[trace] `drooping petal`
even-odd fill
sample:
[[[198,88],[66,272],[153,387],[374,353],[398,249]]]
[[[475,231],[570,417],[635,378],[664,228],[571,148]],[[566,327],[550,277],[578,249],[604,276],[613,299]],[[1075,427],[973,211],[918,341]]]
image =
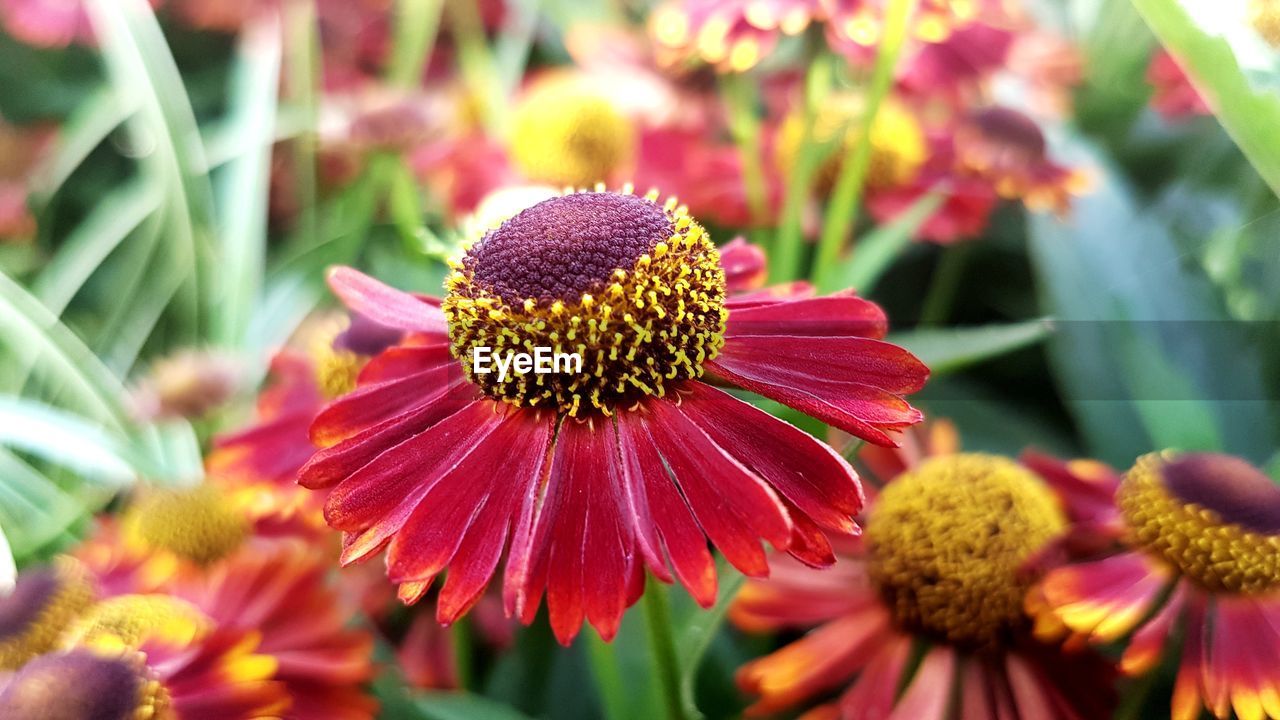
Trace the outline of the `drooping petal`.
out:
[[[889,720],[943,720],[948,709],[955,680],[956,650],[945,646],[936,646],[925,654],[919,668],[889,717]]]
[[[514,411],[501,416],[491,433],[477,440],[475,447],[435,482],[391,541],[388,551],[388,575],[393,582],[428,582],[447,567],[449,574],[438,603],[437,616],[445,624],[457,619],[479,598],[497,566],[520,503],[536,482],[550,443],[553,419],[549,414]]]
[[[754,336],[859,337],[882,339],[888,332],[888,322],[883,310],[876,304],[846,291],[825,296],[798,299],[775,303],[747,306],[739,301],[730,304],[730,313],[725,337],[741,335]]]
[[[758,246],[749,243],[739,235],[719,249],[720,263],[725,273],[727,293],[737,293],[758,288],[765,278],[766,258],[764,251]]]
[[[867,666],[878,651],[889,630],[889,616],[883,606],[873,606],[862,611],[833,620],[774,653],[748,663],[739,669],[735,677],[740,688],[761,698],[746,710],[749,715],[771,714],[836,687]]]
[[[799,429],[751,405],[706,384],[688,383],[689,393],[682,396],[680,410],[730,455],[769,483],[784,497],[824,529],[843,534],[855,534],[859,530],[852,518],[862,511],[864,497],[854,469],[828,446]]]
[[[1051,572],[1040,585],[1040,595],[1052,613],[1073,631],[1088,634],[1092,640],[1104,642],[1117,640],[1134,628],[1146,615],[1152,605],[1171,581],[1172,571],[1136,553],[1123,553],[1100,560],[1062,567]]]
[[[784,505],[766,483],[719,447],[673,403],[657,401],[647,404],[644,422],[660,453],[673,474],[701,527],[727,560],[746,575],[763,577],[769,570],[759,538],[764,538],[777,548],[784,549],[789,545],[792,526]]]
[[[620,413],[616,421],[623,476],[637,504],[646,506],[656,536],[642,526],[642,515],[636,515],[638,547],[646,554],[646,562],[657,577],[670,577],[663,567],[665,563],[653,547],[656,540],[660,541],[668,556],[676,576],[700,605],[708,608],[716,601],[717,585],[714,561],[707,547],[706,538],[658,453],[654,442],[640,417],[634,413]]]
[[[740,387],[781,402],[863,439],[882,445],[892,445],[896,442],[885,430],[899,430],[923,420],[922,413],[908,404],[900,395],[920,390],[928,376],[928,369],[906,350],[882,341],[854,337],[744,336],[729,337],[719,356],[705,364],[709,371]]]
[[[860,557],[845,557],[833,567],[817,572],[794,559],[779,557],[771,561],[771,575],[767,581],[748,581],[739,592],[730,608],[729,617],[736,626],[745,630],[758,632],[775,631],[786,628],[805,628],[871,607],[879,607],[884,604],[870,581],[865,560]]]
[[[894,707],[912,649],[912,640],[907,635],[895,634],[886,641],[849,690],[840,697],[841,716],[847,720],[883,720],[889,717]]]
[[[568,645],[580,630],[584,617],[608,640],[615,633],[627,600],[631,565],[635,560],[633,534],[623,515],[625,508],[624,487],[615,453],[617,445],[611,423],[597,419],[587,422],[568,419],[562,422],[556,441],[542,504],[531,527],[530,557],[520,572],[506,581],[514,584],[523,618],[528,618],[545,587],[552,629],[560,643]]]
[[[392,288],[369,276],[349,267],[340,266],[329,269],[327,280],[332,290],[350,310],[386,327],[438,337],[447,337],[448,331],[444,317],[440,309],[406,292]]]
[[[1120,661],[1120,669],[1128,675],[1135,676],[1145,673],[1156,666],[1160,661],[1166,645],[1174,631],[1175,625],[1182,617],[1185,607],[1187,590],[1185,584],[1179,583],[1158,613],[1141,627],[1132,637]]]
[[[313,489],[329,487],[360,469],[387,450],[422,432],[478,399],[478,393],[463,391],[463,382],[459,379],[451,385],[438,388],[435,393],[419,397],[419,405],[400,415],[389,418],[380,423],[353,433],[337,444],[318,451],[298,472],[298,481],[302,486]],[[334,430],[321,430],[326,434]]]
[[[491,401],[476,401],[427,430],[384,452],[340,482],[328,495],[325,510],[326,519],[333,528],[360,533],[373,532],[362,540],[365,545],[376,545],[400,530],[409,515],[430,489],[501,425],[502,418]]]
[[[311,441],[320,447],[327,447],[347,439],[358,432],[421,406],[425,399],[438,395],[441,390],[458,385],[461,373],[451,364],[437,366],[415,374],[376,383],[362,385],[326,406],[316,417],[311,428]]]

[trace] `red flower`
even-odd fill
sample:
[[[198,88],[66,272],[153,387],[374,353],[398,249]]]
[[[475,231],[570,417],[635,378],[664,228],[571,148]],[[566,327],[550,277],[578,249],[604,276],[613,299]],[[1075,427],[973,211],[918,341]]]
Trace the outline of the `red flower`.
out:
[[[1220,718],[1280,718],[1280,499],[1280,490],[1267,476],[1240,459],[1223,455],[1165,452],[1143,456],[1122,479],[1113,473],[1098,473],[1093,481],[1059,486],[1075,510],[1092,521],[1092,542],[1075,541],[1075,546],[1095,548],[1087,560],[1051,570],[1028,598],[1028,609],[1037,616],[1037,631],[1046,638],[1071,633],[1076,642],[1110,643],[1128,637],[1120,669],[1134,676],[1152,671],[1170,651],[1169,638],[1182,635],[1181,660],[1172,695],[1172,717],[1176,720],[1199,718],[1202,707]]]
[[[895,455],[873,448],[863,454],[869,465],[891,473],[882,492],[868,503],[866,536],[837,545],[843,558],[835,569],[818,573],[782,558],[769,581],[751,580],[737,597],[729,617],[742,628],[754,631],[813,628],[804,637],[739,669],[738,684],[760,698],[746,714],[770,714],[839,691],[839,697],[804,714],[805,718],[936,720],[995,720],[1008,717],[1041,717],[1052,720],[1106,717],[1113,698],[1109,666],[1094,654],[1065,652],[1032,639],[1030,622],[1021,612],[1027,582],[1021,566],[1064,527],[1066,521],[1047,486],[1030,470],[1002,457],[953,453],[955,440],[947,425],[939,425],[926,437],[914,438],[906,452]]]
[[[73,43],[90,43],[93,39],[93,31],[84,0],[0,0],[0,19],[6,31],[14,37],[33,46],[53,48],[64,47]]]
[[[1212,111],[1175,59],[1167,50],[1159,49],[1152,57],[1147,69],[1146,77],[1153,89],[1151,104],[1166,120],[1176,120],[1201,115],[1211,115]]]
[[[714,602],[716,579],[707,538],[742,572],[760,577],[769,571],[760,538],[816,567],[835,559],[824,533],[855,535],[862,496],[855,474],[841,458],[812,437],[699,379],[704,373],[795,407],[875,443],[892,444],[888,431],[910,426],[922,416],[900,397],[922,387],[928,370],[906,351],[882,341],[887,323],[878,306],[847,293],[828,297],[748,295],[727,299],[720,259],[703,231],[676,204],[614,193],[577,193],[545,201],[522,212],[472,246],[457,265],[442,306],[390,288],[347,267],[332,271],[329,283],[352,309],[410,334],[406,342],[375,357],[361,374],[358,389],[324,409],[312,427],[312,439],[324,447],[300,472],[303,486],[327,490],[326,519],[344,533],[343,562],[356,562],[387,548],[388,574],[408,603],[421,597],[438,574],[448,568],[436,615],[443,624],[455,621],[479,598],[505,553],[505,608],[528,624],[546,593],[553,630],[563,643],[573,639],[585,617],[606,639],[614,634],[623,611],[641,595],[645,568],[665,582],[678,578],[704,606]],[[585,372],[542,375],[541,382],[474,372],[470,349],[489,343],[502,350],[578,347]]]

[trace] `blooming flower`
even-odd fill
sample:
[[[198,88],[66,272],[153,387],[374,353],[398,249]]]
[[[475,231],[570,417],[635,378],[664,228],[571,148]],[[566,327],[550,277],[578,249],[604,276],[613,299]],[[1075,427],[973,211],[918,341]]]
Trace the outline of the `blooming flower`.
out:
[[[525,91],[513,110],[512,127],[509,143],[510,155],[516,167],[529,181],[560,186],[587,186],[611,180],[634,160],[635,130],[630,120],[584,78],[568,73],[555,73],[535,80]]]
[[[960,122],[955,132],[956,158],[960,169],[990,183],[1000,196],[1011,199],[1021,199],[1030,210],[1052,210],[1060,214],[1068,210],[1071,196],[1084,190],[1089,182],[1083,172],[1054,163],[1048,156],[1045,138],[1036,123],[1020,112],[1005,107],[989,107],[972,112]]]
[[[352,309],[408,333],[405,341],[369,361],[354,392],[329,404],[312,426],[312,439],[324,448],[299,473],[303,486],[327,490],[326,520],[344,533],[344,563],[359,561],[387,548],[387,573],[408,603],[421,597],[441,570],[450,570],[437,602],[440,622],[454,622],[480,597],[505,552],[504,598],[507,611],[530,623],[545,592],[555,635],[567,644],[587,619],[606,639],[615,633],[623,610],[640,596],[645,568],[666,583],[678,578],[703,606],[714,602],[716,580],[707,538],[741,571],[757,577],[768,572],[761,538],[815,566],[835,560],[824,533],[852,535],[862,498],[855,474],[839,456],[807,434],[698,379],[705,374],[790,405],[872,442],[892,444],[887,432],[919,422],[921,414],[901,398],[923,386],[928,370],[906,351],[882,341],[887,323],[879,307],[846,293],[824,298],[761,292],[726,298],[726,276],[708,236],[673,199],[660,206],[650,197],[599,192],[569,194],[534,205],[485,235],[455,263],[443,302],[411,296],[344,267],[330,272],[330,284]],[[505,377],[477,373],[470,362],[472,348],[491,345],[496,353],[545,347],[580,352],[586,372]]]
[[[1223,455],[1166,451],[1141,457],[1122,479],[1104,475],[1108,482],[1091,486],[1095,534],[1108,541],[1090,559],[1051,570],[1028,598],[1028,609],[1037,616],[1037,632],[1048,638],[1069,631],[1079,640],[1104,644],[1130,637],[1120,668],[1133,676],[1157,667],[1175,635],[1182,636],[1181,659],[1172,697],[1172,715],[1176,720],[1199,717],[1202,706],[1219,718],[1280,718],[1280,564],[1280,489],[1262,473],[1241,459]],[[1096,502],[1101,490],[1114,496],[1114,504],[1106,507]],[[1080,489],[1066,488],[1064,494],[1074,502]]]
[[[750,580],[731,607],[731,618],[746,630],[817,627],[800,639],[739,669],[739,685],[760,697],[747,714],[768,714],[820,697],[847,685],[838,698],[805,714],[805,718],[890,718],[917,719],[1035,717],[1062,719],[1106,716],[1110,699],[1108,667],[1092,654],[1068,654],[1033,640],[1021,606],[1028,583],[1021,566],[1068,524],[1050,489],[1033,472],[1008,459],[980,454],[943,454],[925,459],[890,481],[869,504],[864,537],[841,544],[842,561],[832,570],[816,573],[793,562],[779,562],[776,575],[768,581]],[[943,431],[915,446],[947,452],[954,439]],[[876,454],[874,465],[891,470],[898,464]],[[917,665],[912,662],[913,648],[923,649]]]
[[[240,387],[240,369],[232,358],[210,351],[183,349],[154,362],[132,392],[131,400],[136,416],[145,420],[179,417],[195,419],[204,417],[228,402]]]
[[[54,649],[65,626],[90,606],[94,598],[94,591],[87,574],[80,564],[68,559],[61,559],[48,566],[20,572],[14,590],[0,599],[0,670],[7,671],[15,670],[36,656]]]

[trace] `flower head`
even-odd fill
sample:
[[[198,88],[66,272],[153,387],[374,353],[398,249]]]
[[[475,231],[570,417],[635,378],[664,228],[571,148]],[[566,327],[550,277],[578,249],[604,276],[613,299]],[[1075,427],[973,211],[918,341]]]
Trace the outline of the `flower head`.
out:
[[[1280,718],[1274,690],[1280,685],[1280,659],[1280,487],[1242,459],[1220,454],[1169,452],[1144,455],[1123,477],[1108,484],[1116,502],[1109,514],[1094,513],[1103,539],[1086,559],[1051,570],[1028,598],[1027,607],[1036,615],[1038,632],[1047,637],[1070,632],[1077,640],[1104,643],[1130,637],[1120,668],[1135,675],[1150,671],[1162,660],[1171,634],[1183,635],[1182,659],[1172,695],[1173,718],[1196,718],[1204,707],[1219,718]],[[1063,495],[1071,499],[1076,494],[1068,487]]]
[[[957,126],[955,142],[957,164],[964,170],[991,183],[995,190],[1003,197],[1021,199],[1031,210],[1052,210],[1061,214],[1069,208],[1070,197],[1083,191],[1088,183],[1083,173],[1054,163],[1048,156],[1046,140],[1036,123],[1021,112],[1001,107],[990,107],[973,112]]]
[[[48,566],[25,571],[18,576],[16,586],[10,594],[0,599],[0,670],[15,670],[33,658],[57,647],[61,634],[67,625],[87,609],[94,600],[94,590],[83,567],[73,560],[61,559]]]
[[[645,569],[667,583],[678,578],[704,606],[715,601],[715,575],[708,538],[742,571],[759,577],[769,571],[761,539],[818,567],[835,559],[823,532],[853,534],[862,494],[852,470],[839,456],[804,433],[701,381],[704,374],[781,401],[872,441],[893,444],[888,432],[921,420],[901,396],[921,387],[928,372],[910,353],[882,341],[887,325],[878,307],[849,293],[814,299],[805,292],[729,294],[720,254],[680,204],[618,193],[573,193],[532,206],[485,235],[455,263],[443,302],[399,292],[347,268],[333,270],[329,282],[352,309],[407,332],[405,341],[369,361],[354,392],[329,404],[312,425],[312,440],[323,447],[299,473],[303,486],[328,490],[326,520],[344,533],[343,562],[355,562],[386,549],[388,573],[405,601],[417,601],[446,567],[449,575],[439,594],[436,617],[445,624],[457,619],[478,600],[505,554],[504,599],[507,611],[530,623],[545,593],[556,637],[567,644],[585,620],[611,638],[625,608],[640,596]],[[513,351],[542,343],[581,353],[581,373],[562,371],[504,379],[478,373],[468,352],[484,344]]]
[[[43,656],[29,663],[10,678],[0,691],[0,715],[13,718],[65,718],[69,720],[92,718],[103,720],[176,720],[169,694],[140,656],[133,653],[101,653],[83,649],[70,652]]]
[[[635,131],[630,120],[612,105],[607,97],[582,80],[571,76],[553,76],[544,78],[529,87],[514,109],[509,147],[514,164],[528,180],[560,186],[588,186],[611,180],[632,160],[635,142]]]
[[[150,489],[133,502],[121,521],[126,541],[139,546],[149,553],[169,554],[183,561],[206,566],[229,555],[241,546],[247,538],[249,529],[247,521],[228,500],[224,493],[212,485],[204,484],[188,489]]]
[[[1022,566],[1066,526],[1066,518],[1051,491],[1034,472],[1006,458],[977,454],[942,454],[920,461],[892,480],[868,506],[865,537],[840,545],[843,563],[821,575],[784,563],[775,579],[749,582],[731,608],[731,619],[750,630],[818,627],[796,642],[739,669],[738,684],[761,697],[748,713],[774,713],[850,684],[835,701],[813,710],[814,716],[847,718],[914,717],[985,719],[1036,713],[1059,720],[1104,716],[1109,702],[1107,665],[1091,654],[1070,655],[1030,639],[1030,623],[1022,611],[1023,596],[1030,583]],[[913,646],[923,649],[918,667],[909,661]]]
[[[204,417],[228,402],[239,388],[241,379],[240,369],[233,359],[215,352],[187,349],[160,359],[153,363],[133,394],[134,411],[140,418],[149,420],[178,417],[196,419]]]

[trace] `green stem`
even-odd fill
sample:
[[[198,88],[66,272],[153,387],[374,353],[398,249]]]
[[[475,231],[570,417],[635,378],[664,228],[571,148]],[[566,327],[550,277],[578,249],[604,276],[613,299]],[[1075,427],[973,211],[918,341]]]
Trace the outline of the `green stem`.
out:
[[[388,83],[406,88],[415,88],[420,85],[423,72],[435,42],[441,18],[443,0],[397,0],[394,48],[387,72]]]
[[[650,645],[654,673],[658,678],[667,712],[667,717],[673,720],[688,720],[682,700],[679,661],[673,636],[667,586],[651,577],[644,595],[644,610]]]
[[[810,62],[805,84],[803,131],[793,166],[784,170],[788,173],[785,196],[778,231],[769,255],[769,283],[780,283],[792,280],[798,276],[803,245],[803,212],[809,200],[813,179],[829,150],[816,143],[812,133],[817,107],[829,90],[832,82],[833,68],[827,57],[818,57]]]
[[[943,247],[941,257],[935,269],[929,290],[924,300],[919,323],[924,326],[935,326],[943,324],[949,319],[952,306],[965,272],[969,249],[966,244]]]
[[[472,668],[474,648],[471,632],[471,624],[466,616],[453,623],[449,630],[451,637],[454,663],[457,675],[458,689],[464,691],[474,688],[474,681]]]
[[[906,33],[909,18],[915,5],[915,0],[889,0],[885,20],[884,34],[878,50],[864,112],[860,125],[858,141],[851,156],[845,159],[827,208],[824,225],[811,276],[817,285],[823,285],[827,275],[834,270],[844,245],[855,225],[872,153],[871,132],[881,104],[891,87],[897,62]]]
[[[315,6],[312,0],[292,0],[283,6],[286,86],[290,99],[298,107],[303,118],[302,128],[291,147],[294,163],[294,179],[299,205],[299,217],[294,233],[306,247],[319,241],[317,140],[319,72]]]
[[[476,2],[449,2],[444,6],[458,46],[458,58],[463,78],[473,96],[480,104],[480,111],[486,127],[494,135],[501,136],[505,118],[501,111],[505,104],[502,85],[498,77]]]
[[[722,76],[722,89],[728,112],[730,131],[743,158],[743,180],[752,222],[756,227],[766,221],[768,210],[766,175],[761,155],[760,122],[758,115],[758,94],[752,80],[742,73]]]
[[[630,717],[622,672],[614,646],[600,638],[598,634],[590,631],[586,633],[591,666],[607,720],[625,720]]]

